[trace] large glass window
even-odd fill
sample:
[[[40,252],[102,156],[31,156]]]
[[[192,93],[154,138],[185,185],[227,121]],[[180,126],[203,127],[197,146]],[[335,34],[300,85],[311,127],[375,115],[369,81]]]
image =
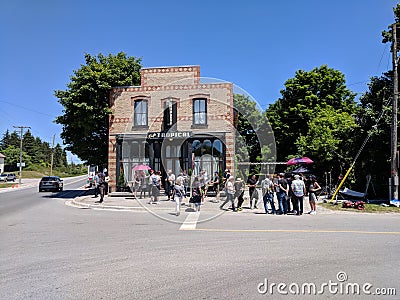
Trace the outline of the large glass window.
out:
[[[205,170],[209,176],[212,176],[213,172],[217,171],[222,170],[223,164],[223,152],[222,145],[221,141],[217,139],[213,141],[207,139],[203,141],[197,140],[192,141],[192,163],[194,175],[199,175],[201,170]]]
[[[147,126],[148,124],[148,101],[146,100],[136,100],[134,103],[134,126]]]
[[[207,103],[206,99],[194,99],[193,102],[193,124],[196,125],[206,125],[207,123]]]

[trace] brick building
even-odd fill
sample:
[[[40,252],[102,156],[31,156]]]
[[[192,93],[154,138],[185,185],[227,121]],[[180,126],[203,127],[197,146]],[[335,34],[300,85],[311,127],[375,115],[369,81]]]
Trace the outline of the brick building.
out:
[[[160,170],[164,175],[167,169],[172,169],[176,175],[182,170],[192,169],[195,175],[205,169],[210,176],[215,171],[222,171],[226,168],[233,170],[234,144],[233,115],[233,85],[229,83],[203,83],[200,79],[200,66],[181,66],[172,67],[143,68],[141,76],[141,86],[126,86],[113,88],[110,95],[110,105],[113,112],[109,121],[109,135],[108,168],[110,179],[109,185],[115,190],[122,171],[126,181],[132,180],[133,173],[132,168],[137,165],[142,164],[150,166],[154,170]]]

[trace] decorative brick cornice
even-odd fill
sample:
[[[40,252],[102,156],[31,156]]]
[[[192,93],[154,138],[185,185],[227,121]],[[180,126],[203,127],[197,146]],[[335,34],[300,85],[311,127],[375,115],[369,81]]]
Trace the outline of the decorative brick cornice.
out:
[[[221,88],[232,89],[232,83],[209,83],[205,84],[194,84],[172,85],[156,86],[152,86],[136,87],[138,86],[130,87],[113,87],[113,95],[117,95],[123,92],[141,92],[164,91],[186,90],[205,89],[223,89]]]
[[[168,73],[187,72],[196,72],[196,74],[200,74],[200,66],[174,66],[176,67],[170,66],[172,67],[163,67],[145,68],[141,68],[142,74],[146,74],[163,73]]]

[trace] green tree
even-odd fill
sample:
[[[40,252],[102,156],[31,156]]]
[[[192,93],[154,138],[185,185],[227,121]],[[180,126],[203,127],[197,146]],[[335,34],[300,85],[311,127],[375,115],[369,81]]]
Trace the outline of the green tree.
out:
[[[7,148],[9,146],[13,146],[17,148],[21,147],[20,146],[20,139],[19,134],[15,131],[13,131],[10,135],[9,140],[7,144]]]
[[[20,150],[19,146],[18,148],[13,146],[9,146],[1,151],[6,156],[5,161],[5,165],[9,166],[11,170],[17,170],[17,165],[20,161]],[[31,163],[31,158],[27,153],[23,152],[22,153],[22,162],[24,162],[26,167],[30,165]]]
[[[355,94],[348,89],[345,84],[345,78],[342,72],[329,68],[325,65],[307,72],[302,70],[297,71],[294,78],[289,79],[285,83],[285,89],[281,91],[282,97],[280,98],[267,109],[266,114],[274,132],[277,146],[277,153],[278,161],[285,161],[294,156],[309,155],[314,161],[327,162],[323,148],[327,149],[325,143],[336,145],[336,153],[330,152],[330,161],[339,160],[347,155],[342,146],[342,142],[350,138],[349,136],[342,136],[338,141],[332,141],[339,138],[340,130],[338,127],[342,125],[333,123],[332,121],[344,116],[348,127],[344,133],[352,134],[350,129],[355,125],[350,123],[349,117],[353,115],[356,111]],[[324,125],[314,119],[318,117],[330,118],[326,115],[330,113],[336,114],[329,121],[330,135],[326,134],[319,128],[312,128]],[[305,144],[311,142],[313,138],[312,134],[319,134],[319,140],[325,142],[319,148],[316,143],[312,143],[308,146]]]
[[[27,153],[32,159],[32,160],[34,163],[39,162],[34,159],[37,157],[37,153],[38,149],[36,149],[35,144],[35,139],[32,135],[30,131],[31,130],[29,130],[25,132],[23,136],[23,151]]]
[[[94,56],[85,53],[85,65],[82,65],[80,69],[76,70],[71,78],[71,82],[67,84],[67,89],[55,91],[55,95],[64,108],[64,115],[57,117],[55,122],[62,125],[62,130],[61,137],[66,145],[66,149],[71,151],[90,164],[99,165],[103,165],[107,162],[108,150],[107,138],[108,130],[108,119],[111,112],[109,108],[109,92],[112,87],[117,86],[140,85],[140,78],[141,60],[133,57],[127,57],[125,53],[121,52],[116,55],[111,55],[105,56],[101,54]]]
[[[380,77],[372,77],[368,85],[368,90],[360,98],[360,102],[356,120],[360,128],[360,133],[357,137],[356,144],[361,145],[367,136],[370,135],[368,142],[361,153],[355,167],[358,179],[356,183],[357,187],[362,190],[365,186],[365,179],[367,175],[371,175],[376,194],[382,197],[386,196],[387,192],[387,179],[390,175],[390,169],[391,119],[391,102],[393,85],[392,72],[389,72]]]
[[[235,113],[234,124],[236,129],[235,144],[235,153],[236,163],[243,162],[248,162],[252,163],[270,161],[275,161],[275,145],[272,130],[267,118],[266,114],[261,111],[261,109],[257,108],[257,103],[249,98],[250,97],[240,94],[234,94],[234,105]],[[244,165],[244,167],[240,167],[235,171],[240,176],[246,177],[251,173],[259,173],[265,171],[260,165]]]
[[[10,145],[10,138],[11,140],[10,134],[8,129],[7,129],[4,135],[3,134],[3,138],[0,141],[0,150],[2,150],[6,148]]]
[[[53,161],[54,167],[66,167],[67,165],[67,161],[65,149],[64,151],[58,142],[57,144],[54,148],[54,154]]]
[[[384,30],[382,32],[382,39],[383,37],[382,43],[392,42],[393,38],[393,32],[391,27],[388,31]],[[400,21],[400,4],[397,4],[397,6],[393,8],[395,23],[399,23]]]
[[[315,117],[310,120],[306,125],[308,129],[306,135],[299,136],[295,143],[298,149],[298,154],[302,156],[310,156],[317,159],[314,164],[315,169],[320,170],[330,170],[336,168],[337,171],[342,172],[348,168],[353,160],[353,152],[354,136],[357,125],[354,117],[347,112],[339,111],[330,106],[315,111]]]

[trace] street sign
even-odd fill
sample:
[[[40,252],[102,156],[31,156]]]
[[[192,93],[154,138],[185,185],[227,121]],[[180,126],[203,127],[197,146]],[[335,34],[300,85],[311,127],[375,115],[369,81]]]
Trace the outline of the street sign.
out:
[[[25,163],[23,161],[22,166],[23,167],[25,167]],[[17,163],[17,167],[20,167],[20,163]]]

